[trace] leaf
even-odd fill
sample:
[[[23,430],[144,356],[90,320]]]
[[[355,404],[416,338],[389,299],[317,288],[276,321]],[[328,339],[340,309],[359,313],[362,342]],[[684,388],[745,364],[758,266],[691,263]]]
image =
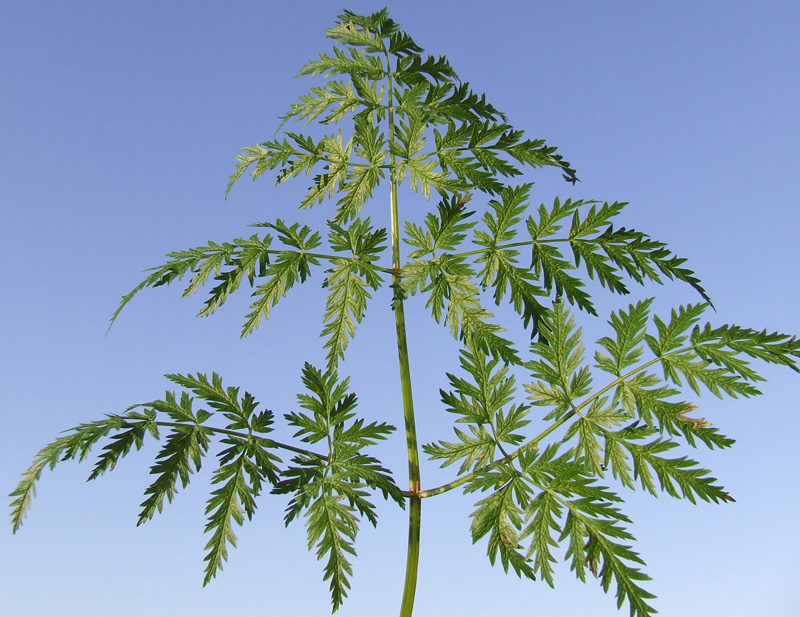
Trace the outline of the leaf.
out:
[[[222,413],[231,423],[227,428],[236,429],[252,429],[251,420],[258,405],[257,401],[247,392],[239,401],[239,387],[224,388],[221,377],[216,373],[212,373],[212,377],[210,382],[205,374],[199,373],[195,376],[191,374],[185,376],[178,374],[171,374],[165,375],[169,380],[191,391],[205,401],[215,410]],[[260,424],[259,428],[261,432],[269,432],[273,429],[268,428],[272,421],[272,412],[266,411],[267,417],[260,418]]]
[[[446,467],[463,459],[462,463],[458,471],[458,475],[462,475],[469,470],[484,468],[494,461],[497,442],[483,426],[471,426],[470,429],[473,435],[471,436],[456,428],[453,430],[460,441],[452,442],[441,441],[437,443],[424,445],[423,450],[431,460],[444,460],[441,466]]]
[[[487,246],[495,248],[502,243],[511,241],[516,237],[517,233],[514,227],[522,220],[522,216],[529,206],[529,194],[532,187],[531,182],[523,185],[514,187],[504,187],[499,196],[501,200],[492,200],[488,203],[493,212],[487,211],[482,219],[489,232]]]
[[[379,460],[371,456],[362,454],[359,451],[343,460],[339,460],[337,454],[337,468],[348,478],[352,486],[373,488],[380,491],[385,500],[390,498],[402,508],[405,508],[405,499],[401,491],[393,479],[390,470],[384,467]],[[387,435],[396,429],[391,425],[372,423],[366,427],[365,432],[371,435],[368,439],[361,438],[365,445],[372,445],[375,441],[386,439]],[[377,517],[371,504],[368,508],[360,508],[361,514],[366,515],[373,525],[377,525]],[[351,437],[348,435],[348,443],[352,444]]]
[[[275,485],[278,481],[278,471],[274,463],[279,460],[258,442],[237,437],[227,437],[221,441],[229,447],[219,454],[220,465],[211,478],[212,485],[222,485],[213,491],[207,503],[206,512],[208,520],[204,531],[212,534],[205,548],[208,552],[205,558],[206,564],[204,585],[208,584],[228,558],[227,544],[236,547],[237,540],[232,523],[242,526],[245,514],[250,521],[256,509],[255,499],[260,495],[265,479]]]
[[[609,323],[616,333],[616,340],[605,336],[598,341],[612,356],[609,358],[597,352],[595,356],[598,368],[617,376],[622,376],[622,371],[636,363],[641,357],[643,349],[642,344],[646,332],[646,328],[649,317],[649,309],[653,302],[652,298],[629,306],[629,311],[612,312]]]
[[[413,295],[419,290],[429,295],[426,307],[431,309],[431,315],[438,322],[448,325],[453,336],[463,341],[470,350],[496,354],[506,363],[519,364],[521,361],[511,342],[498,334],[504,330],[501,326],[489,322],[494,316],[480,305],[478,288],[471,280],[474,273],[463,257],[447,254],[425,262],[416,260],[404,267],[403,288]]]
[[[307,63],[296,76],[309,75],[323,75],[327,77],[344,74],[361,76],[370,79],[382,79],[387,73],[379,58],[365,54],[355,49],[350,49],[346,52],[334,47],[332,56],[325,54],[319,54],[319,59]]]
[[[243,153],[236,156],[237,162],[234,173],[230,176],[225,195],[226,200],[233,186],[251,166],[255,164],[255,168],[249,175],[255,180],[266,172],[287,164],[291,156],[301,154],[284,139],[283,142],[273,141],[243,148]]]
[[[330,260],[335,266],[327,271],[328,275],[324,285],[330,289],[326,302],[326,308],[324,316],[325,326],[322,333],[322,337],[329,337],[324,347],[329,350],[327,356],[329,370],[337,366],[339,358],[343,358],[350,338],[354,336],[356,326],[363,318],[370,295],[367,288],[378,289],[383,281],[374,264],[385,250],[386,230],[382,229],[376,230],[371,227],[370,220],[355,219],[347,229],[333,223],[328,223],[331,230],[329,238],[331,246],[337,253],[350,253],[343,257]]]
[[[394,71],[394,77],[399,84],[410,85],[418,84],[422,82],[446,83],[459,78],[445,56],[435,57],[428,55],[423,61],[421,53],[411,53],[399,58]]]
[[[212,478],[212,484],[219,484],[227,479],[228,481],[219,488],[213,491],[206,507],[206,513],[209,518],[204,531],[213,533],[205,548],[208,552],[204,560],[207,562],[204,581],[204,586],[208,584],[228,558],[227,544],[237,547],[237,539],[231,523],[243,524],[244,518],[241,498],[250,499],[250,489],[244,481],[243,472],[244,457],[240,456],[233,464],[221,467],[217,470]]]
[[[575,460],[582,462],[588,472],[601,477],[604,475],[604,450],[598,438],[608,434],[609,430],[619,425],[630,417],[614,405],[607,405],[607,398],[593,398],[588,406],[584,403],[581,410],[575,409],[579,419],[575,420],[566,430],[562,443],[566,443],[575,436],[579,437],[578,442],[574,449]]]
[[[510,301],[515,310],[523,319],[523,326],[532,328],[532,335],[538,332],[539,322],[547,309],[536,299],[550,294],[532,281],[537,280],[532,272],[517,265],[519,252],[512,248],[501,248],[501,243],[510,242],[515,239],[517,232],[513,226],[521,221],[521,216],[528,207],[527,199],[531,185],[527,184],[516,187],[507,187],[500,193],[501,201],[493,200],[488,203],[495,213],[487,212],[482,219],[488,231],[476,230],[475,235],[475,243],[487,248],[478,256],[477,263],[483,263],[478,275],[483,290],[494,287],[494,299],[498,307],[508,291]]]
[[[272,492],[293,495],[286,512],[285,521],[287,525],[305,511],[309,549],[316,547],[318,560],[328,555],[323,580],[329,580],[334,611],[338,609],[346,595],[352,570],[347,555],[355,555],[354,543],[358,529],[358,513],[375,525],[377,517],[374,507],[366,498],[369,494],[365,488],[379,489],[385,496],[402,504],[404,498],[389,473],[375,458],[362,454],[361,449],[384,439],[395,428],[385,424],[371,423],[366,425],[362,419],[353,420],[356,403],[356,395],[347,392],[348,380],[339,381],[336,371],[330,369],[324,373],[309,364],[305,364],[302,379],[309,393],[298,395],[298,403],[313,415],[295,412],[285,415],[290,424],[299,429],[294,435],[310,443],[326,440],[329,447],[328,458],[296,457]]]
[[[329,270],[326,285],[330,290],[326,303],[324,318],[325,324],[321,336],[329,338],[323,346],[328,349],[327,358],[328,368],[332,369],[336,367],[340,358],[344,359],[346,349],[350,338],[354,336],[357,324],[362,320],[366,309],[367,303],[371,296],[367,290],[367,283],[356,274],[358,267],[352,262],[342,259],[341,263]]]
[[[350,587],[348,576],[352,576],[352,568],[347,556],[356,554],[353,544],[357,533],[357,519],[352,513],[353,508],[342,503],[343,497],[326,491],[309,506],[307,527],[309,549],[316,546],[316,555],[320,560],[327,554],[328,558],[324,571],[323,580],[329,580],[333,611],[338,610],[347,594]]]
[[[297,248],[297,251],[288,250],[279,253],[275,261],[267,269],[265,276],[268,280],[257,288],[253,295],[256,299],[251,305],[242,330],[243,337],[253,332],[259,325],[262,319],[268,319],[272,307],[298,282],[304,282],[311,272],[310,265],[319,265],[319,259],[306,253],[320,245],[319,235],[306,226],[301,227],[296,223],[289,227],[279,219],[274,223],[263,223],[279,232],[281,240],[286,244]]]
[[[109,330],[123,309],[138,292],[147,287],[157,287],[170,284],[191,274],[190,285],[183,291],[183,297],[190,295],[204,285],[212,275],[221,282],[212,290],[211,295],[200,315],[212,314],[239,286],[245,276],[252,285],[255,278],[263,276],[271,254],[277,252],[269,249],[272,238],[268,235],[263,238],[254,235],[247,239],[238,238],[229,243],[218,244],[210,241],[207,246],[167,254],[169,261],[163,265],[149,270],[150,274],[130,292],[126,294],[110,320]],[[222,268],[231,268],[223,273]]]
[[[461,367],[471,375],[471,381],[447,374],[453,391],[440,391],[443,403],[447,406],[447,411],[461,416],[455,421],[469,424],[470,435],[456,428],[454,430],[459,441],[454,443],[442,441],[422,447],[432,460],[444,460],[442,468],[462,460],[458,474],[462,476],[466,471],[484,468],[494,462],[496,451],[505,454],[503,444],[518,445],[524,440],[519,432],[529,421],[525,418],[529,409],[524,405],[507,405],[512,401],[515,390],[515,378],[508,373],[508,367],[500,362],[499,358],[489,358],[484,352],[461,350]]]
[[[524,520],[523,511],[518,505],[518,501],[528,501],[530,492],[524,482],[517,478],[509,478],[501,488],[476,504],[478,508],[470,515],[473,519],[471,530],[474,543],[489,534],[487,553],[493,566],[499,554],[503,569],[507,573],[510,565],[520,578],[524,577],[535,581],[534,569],[530,565],[530,560],[519,552],[519,534]]]
[[[597,486],[592,479],[585,476],[578,463],[566,464],[564,458],[549,460],[545,455],[526,470],[533,482],[547,492],[567,510],[567,517],[558,541],[569,541],[566,557],[571,560],[571,568],[581,580],[585,581],[586,564],[599,579],[605,592],[609,590],[612,581],[616,582],[617,604],[620,608],[627,599],[633,617],[646,617],[656,612],[646,601],[655,597],[640,586],[640,582],[650,579],[631,563],[643,565],[641,558],[627,545],[618,541],[633,541],[633,537],[623,525],[631,522],[614,504],[622,500],[607,488]]]
[[[576,328],[575,321],[563,303],[555,303],[552,310],[542,318],[540,329],[540,341],[531,344],[531,352],[540,359],[525,363],[535,381],[525,386],[534,405],[554,406],[555,408],[545,419],[558,419],[575,406],[578,398],[588,394],[591,383],[591,375],[587,367],[583,364],[584,352],[580,328]]]
[[[373,32],[369,26],[363,22],[359,23],[354,20],[355,16],[347,16],[347,19],[340,22],[333,28],[328,29],[326,32],[327,37],[338,41],[342,44],[351,46],[364,48],[366,52],[377,53],[385,53],[386,49],[382,36],[376,36],[377,33]]]
[[[795,336],[774,332],[769,334],[766,330],[758,331],[733,325],[726,325],[712,329],[709,323],[702,328],[695,328],[692,332],[691,340],[695,351],[708,362],[725,367],[729,371],[749,380],[756,381],[762,380],[749,368],[746,363],[735,356],[742,354],[769,363],[787,366],[798,372],[797,361],[800,356],[800,343]]]
[[[530,503],[525,516],[531,521],[520,535],[521,541],[531,535],[530,544],[525,556],[529,559],[533,558],[533,572],[540,575],[542,579],[552,588],[554,584],[552,564],[557,561],[551,550],[559,545],[553,537],[554,532],[560,531],[559,519],[562,515],[562,507],[559,501],[551,494],[547,492],[540,492]]]
[[[661,356],[678,348],[687,341],[689,329],[697,322],[708,305],[703,303],[693,305],[681,306],[678,310],[672,309],[670,323],[665,323],[656,315],[654,319],[658,332],[658,339],[650,335],[645,336],[648,345],[656,356]]]
[[[324,118],[321,123],[326,124],[337,122],[348,112],[354,111],[363,102],[353,89],[352,82],[334,81],[329,81],[321,87],[312,87],[308,94],[299,96],[299,102],[292,105],[289,111],[283,118],[284,123],[291,119],[298,120],[305,120],[305,124],[308,124],[326,112],[331,106],[335,106],[334,111]]]
[[[443,75],[435,80],[440,83],[430,87],[425,106],[432,118],[439,124],[453,124],[453,128],[459,131],[471,133],[472,129],[472,124],[481,120],[492,122],[499,120],[505,120],[505,115],[486,101],[485,94],[478,95],[470,88],[470,84],[465,82],[453,83],[452,79],[445,79]],[[439,68],[449,68],[445,58],[441,57],[435,62],[433,58],[429,56],[427,61],[431,67],[435,65]],[[457,129],[454,120],[462,120]],[[454,72],[446,77],[457,78]],[[426,70],[421,64],[419,70]]]
[[[611,261],[621,268],[640,284],[645,278],[660,283],[658,271],[670,279],[679,280],[690,284],[706,302],[710,303],[710,299],[694,273],[683,265],[687,260],[676,256],[667,249],[665,244],[651,239],[647,234],[623,228],[616,230],[611,225],[603,234],[592,240],[601,246]]]
[[[118,428],[118,432],[111,437],[111,441],[104,447],[93,470],[87,480],[93,480],[106,472],[114,469],[118,461],[128,455],[134,446],[137,451],[141,449],[145,437],[148,433],[152,436],[158,438],[158,430],[155,421],[155,413],[150,410],[145,410],[139,418],[132,417],[128,414],[121,422]],[[127,430],[122,430],[123,426]]]
[[[404,239],[406,243],[419,249],[410,253],[409,257],[416,260],[429,254],[435,258],[438,251],[446,252],[455,250],[462,243],[466,236],[465,232],[476,223],[466,220],[475,213],[465,210],[466,204],[470,201],[471,195],[455,195],[442,199],[437,206],[438,215],[433,213],[427,214],[424,221],[425,229],[413,223],[406,221],[405,230],[408,237]]]
[[[596,315],[596,311],[588,293],[584,289],[584,282],[568,273],[575,266],[564,260],[559,250],[551,245],[543,244],[533,244],[531,252],[531,267],[535,277],[541,279],[548,293],[555,289],[557,297],[564,297],[571,303],[576,305],[590,314]]]
[[[358,215],[365,203],[372,195],[373,191],[384,177],[385,161],[387,151],[383,135],[378,127],[369,120],[367,115],[359,114],[354,119],[354,133],[352,142],[355,154],[363,159],[366,163],[353,163],[349,153],[341,153],[341,159],[347,161],[347,169],[343,179],[340,172],[338,177],[340,182],[338,189],[342,196],[337,203],[336,221],[343,223],[349,221]]]
[[[345,144],[340,130],[337,135],[322,139],[317,146],[317,153],[327,161],[326,173],[318,175],[314,179],[314,184],[309,188],[306,197],[300,202],[300,208],[305,209],[323,201],[327,197],[331,197],[344,188],[349,169],[353,146],[352,138]]]
[[[624,440],[623,445],[630,451],[634,464],[635,477],[640,479],[642,487],[655,494],[648,467],[653,469],[658,477],[661,491],[677,498],[682,497],[696,504],[696,496],[705,501],[724,502],[730,497],[723,487],[714,484],[717,478],[709,477],[709,471],[700,467],[698,463],[684,456],[672,459],[660,456],[678,446],[674,441],[658,439],[647,444],[636,445]]]
[[[202,456],[206,454],[209,445],[208,432],[200,424],[192,426],[177,426],[168,435],[165,444],[159,452],[150,472],[157,477],[145,491],[146,499],[142,503],[137,525],[141,525],[152,518],[156,512],[162,512],[165,497],[171,503],[177,491],[176,485],[179,479],[183,489],[188,485],[190,474],[200,470]]]
[[[30,467],[22,474],[22,478],[17,486],[9,496],[14,498],[11,503],[12,529],[14,533],[18,531],[36,493],[36,485],[46,467],[52,470],[59,462],[77,458],[79,462],[84,460],[89,454],[91,447],[113,430],[121,425],[121,420],[117,417],[111,416],[101,420],[79,425],[53,441],[39,451]]]

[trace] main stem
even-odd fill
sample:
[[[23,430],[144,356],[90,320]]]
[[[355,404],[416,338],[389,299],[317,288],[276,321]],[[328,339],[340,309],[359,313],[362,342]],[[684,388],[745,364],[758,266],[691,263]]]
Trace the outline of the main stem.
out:
[[[392,278],[394,293],[393,305],[395,317],[400,377],[406,434],[409,475],[409,527],[406,572],[400,617],[411,617],[413,612],[419,561],[421,512],[419,455],[417,442],[405,319],[403,293],[401,285],[400,239],[397,194],[397,183],[394,174],[395,168],[395,156],[390,152],[390,205],[392,261]],[[392,144],[394,140],[394,115],[392,95],[393,86],[391,72],[389,72],[388,83],[389,103],[388,108],[389,140]],[[389,60],[387,56],[387,70],[389,67]]]

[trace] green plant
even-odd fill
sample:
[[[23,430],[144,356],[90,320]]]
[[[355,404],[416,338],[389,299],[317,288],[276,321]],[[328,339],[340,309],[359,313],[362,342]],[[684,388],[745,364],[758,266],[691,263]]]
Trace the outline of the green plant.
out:
[[[525,577],[553,582],[554,549],[560,544],[577,577],[595,576],[637,615],[651,614],[640,557],[628,546],[632,539],[619,495],[602,482],[695,500],[725,501],[731,498],[697,462],[670,452],[681,444],[725,448],[733,442],[696,417],[680,388],[736,397],[758,394],[749,358],[796,367],[800,344],[785,335],[699,323],[709,301],[695,275],[664,246],[643,233],[616,226],[624,204],[556,200],[550,207],[529,208],[531,184],[508,183],[527,167],[553,166],[574,182],[577,174],[551,147],[514,129],[500,112],[461,82],[445,58],[430,58],[382,12],[366,17],[346,12],[328,33],[338,46],[300,71],[326,79],[292,107],[284,119],[345,125],[349,129],[318,138],[294,133],[244,150],[230,184],[250,170],[254,178],[274,170],[280,183],[321,169],[300,207],[334,203],[325,232],[279,220],[259,225],[266,233],[174,253],[123,300],[119,310],[140,290],[188,278],[185,296],[212,282],[202,315],[214,313],[247,278],[254,299],[241,334],[250,334],[293,286],[321,273],[328,293],[322,335],[328,360],[324,369],[305,365],[298,410],[284,415],[294,438],[278,440],[273,414],[216,375],[167,375],[181,391],[73,429],[41,450],[13,494],[13,529],[18,529],[43,470],[67,459],[85,460],[93,444],[104,443],[90,478],[101,476],[146,439],[164,439],[138,520],[145,523],[186,485],[216,442],[219,448],[208,506],[206,584],[217,573],[235,541],[234,526],[253,516],[257,499],[265,490],[289,496],[285,522],[306,518],[309,544],[323,560],[335,611],[346,596],[359,520],[378,521],[371,495],[376,492],[408,508],[410,534],[402,615],[412,614],[422,500],[455,488],[482,494],[471,521],[473,540],[487,539],[489,558]],[[401,490],[381,461],[366,451],[394,431],[383,419],[360,418],[347,379],[338,378],[339,365],[373,295],[385,285],[392,291],[409,465],[409,489]],[[461,359],[441,394],[445,408],[456,415],[455,437],[423,446],[430,459],[459,467],[452,482],[427,490],[421,485],[404,311],[408,295],[421,295],[435,320],[446,325],[462,346]],[[599,340],[591,366],[570,306],[593,315],[594,308],[580,272],[616,293],[627,294],[626,283],[677,279],[695,288],[704,303],[680,307],[664,318],[650,316],[651,301],[638,302],[611,315],[609,335]],[[407,181],[412,190],[441,198],[420,224],[402,221],[397,188]],[[378,229],[362,213],[379,184],[389,184],[390,229]],[[524,347],[507,335],[486,306],[508,304],[525,328]],[[517,395],[516,381],[525,375],[527,399]],[[530,421],[545,422],[545,429],[531,431]],[[410,252],[401,254],[401,232]]]

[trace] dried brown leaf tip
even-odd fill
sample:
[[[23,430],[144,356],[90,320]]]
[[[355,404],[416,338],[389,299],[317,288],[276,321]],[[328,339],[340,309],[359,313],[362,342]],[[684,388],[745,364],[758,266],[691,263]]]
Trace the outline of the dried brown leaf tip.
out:
[[[681,412],[677,414],[677,419],[686,422],[692,423],[694,430],[711,427],[712,423],[703,418],[695,418],[687,417],[685,414],[690,412],[699,407],[695,404],[689,404],[681,410]]]

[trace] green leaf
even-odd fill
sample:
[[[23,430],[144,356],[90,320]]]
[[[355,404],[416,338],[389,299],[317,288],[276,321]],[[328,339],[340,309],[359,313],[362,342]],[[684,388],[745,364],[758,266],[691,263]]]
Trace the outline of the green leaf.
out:
[[[503,444],[516,446],[523,442],[523,436],[519,432],[529,421],[525,418],[529,409],[524,405],[509,405],[513,400],[513,395],[516,389],[514,376],[508,373],[508,367],[500,362],[500,358],[489,358],[484,352],[461,350],[461,366],[472,377],[471,381],[447,374],[453,391],[440,391],[443,403],[447,406],[447,411],[461,416],[455,421],[469,424],[470,435],[456,428],[454,430],[459,441],[454,443],[442,441],[422,447],[432,460],[444,460],[442,468],[462,460],[458,474],[462,475],[469,470],[484,468],[494,462],[496,452],[505,453]]]
[[[347,594],[350,587],[348,576],[352,576],[352,568],[347,556],[356,554],[353,544],[358,530],[357,519],[354,515],[352,507],[342,503],[344,497],[327,491],[309,505],[307,528],[309,550],[315,546],[317,558],[321,560],[327,554],[328,558],[325,566],[323,580],[329,580],[333,611],[338,610]]]
[[[550,587],[554,587],[553,570],[552,564],[557,561],[551,550],[559,545],[552,535],[561,529],[559,521],[562,515],[562,505],[551,493],[541,492],[530,502],[525,515],[531,521],[520,535],[520,541],[530,536],[531,540],[525,557],[533,560],[533,573],[539,575]]]
[[[463,340],[468,349],[485,353],[497,354],[505,363],[519,364],[521,361],[511,342],[498,334],[504,330],[501,326],[489,322],[494,316],[481,306],[477,287],[472,280],[474,273],[463,257],[446,254],[428,261],[415,260],[403,268],[403,288],[412,295],[419,291],[429,294],[426,307],[431,309],[431,316],[440,324],[443,320],[455,338]]]
[[[212,485],[222,485],[213,491],[207,503],[206,512],[208,520],[204,531],[212,534],[205,548],[208,552],[205,558],[206,564],[204,585],[208,584],[228,558],[227,545],[236,546],[237,540],[232,523],[242,526],[245,514],[250,521],[256,510],[256,498],[261,494],[264,480],[269,481],[273,485],[278,483],[278,470],[274,463],[280,460],[257,441],[230,436],[221,441],[228,447],[218,454],[220,465],[211,478]]]
[[[264,276],[271,254],[277,252],[269,250],[272,238],[268,235],[263,238],[254,235],[247,239],[238,238],[229,243],[218,244],[210,241],[207,246],[167,254],[169,261],[161,266],[148,270],[151,274],[124,297],[110,320],[109,329],[129,301],[141,290],[148,287],[158,287],[169,284],[191,274],[190,283],[183,293],[183,298],[195,292],[208,281],[209,277],[213,275],[220,283],[212,289],[211,295],[200,315],[211,315],[240,285],[245,276],[252,286],[255,278]],[[223,268],[230,268],[223,272]]]
[[[384,250],[385,230],[372,230],[369,221],[356,220],[347,230],[331,223],[331,244],[335,251],[350,251],[350,257],[333,260],[335,267],[327,271],[329,275],[324,285],[330,289],[326,304],[324,319],[326,324],[321,335],[329,337],[324,347],[330,350],[327,355],[329,369],[335,369],[339,358],[343,358],[349,339],[354,335],[356,326],[363,318],[367,303],[371,296],[366,288],[378,289],[383,281],[373,263]]]
[[[168,435],[165,444],[159,452],[150,472],[157,477],[145,491],[146,499],[142,503],[137,525],[141,525],[152,518],[156,512],[162,512],[165,497],[171,503],[177,491],[177,483],[179,479],[184,489],[188,484],[190,475],[200,469],[202,457],[207,453],[209,442],[209,431],[199,424],[176,426]],[[183,401],[189,401],[186,396]]]
[[[376,458],[361,453],[361,449],[384,439],[395,428],[383,423],[365,424],[362,419],[354,419],[356,396],[347,392],[348,380],[339,381],[337,373],[330,369],[324,373],[307,363],[303,370],[302,380],[309,393],[298,395],[298,403],[312,415],[294,412],[286,415],[288,422],[298,430],[294,435],[311,444],[325,440],[330,448],[327,459],[298,456],[276,485],[273,493],[294,494],[286,510],[285,521],[287,525],[305,511],[309,549],[316,547],[318,560],[328,555],[323,580],[329,580],[334,611],[338,609],[347,593],[352,568],[347,555],[355,555],[354,543],[358,529],[358,513],[375,525],[378,519],[374,506],[366,499],[369,495],[367,488],[380,490],[384,496],[402,504],[403,496],[389,473]]]
[[[542,318],[540,329],[540,340],[531,344],[531,351],[537,359],[525,363],[535,381],[525,386],[534,405],[553,406],[551,413],[546,416],[545,420],[558,419],[575,406],[578,398],[588,394],[591,383],[591,376],[588,367],[584,365],[584,348],[581,339],[581,329],[576,327],[575,321],[563,303],[555,303],[552,310]]]
[[[531,167],[554,166],[561,169],[563,178],[574,185],[578,180],[576,172],[560,155],[556,154],[557,148],[546,145],[544,140],[538,140],[522,139],[524,132],[509,128],[506,133],[500,137],[492,147],[506,153],[519,162]]]
[[[346,52],[336,47],[333,50],[333,56],[326,54],[319,54],[319,60],[309,61],[296,76],[309,75],[323,75],[328,78],[334,75],[356,75],[371,79],[380,79],[386,76],[386,70],[382,64],[381,59],[364,53],[355,49],[350,49]]]
[[[228,428],[237,430],[242,429],[254,429],[251,423],[258,403],[249,393],[245,393],[243,397],[239,400],[239,387],[232,387],[224,388],[221,377],[214,372],[210,382],[205,374],[199,373],[195,376],[191,374],[185,376],[177,374],[165,375],[169,380],[191,391],[210,405],[214,410],[222,413],[230,422]],[[258,419],[260,432],[270,432],[273,414],[267,410]]]
[[[301,227],[296,223],[288,227],[279,219],[274,223],[261,224],[275,229],[284,243],[300,250],[289,250],[280,252],[274,262],[267,269],[265,274],[266,282],[258,286],[253,294],[256,299],[251,305],[242,330],[243,337],[251,333],[260,325],[261,319],[268,319],[272,307],[298,282],[304,282],[311,272],[310,265],[319,265],[319,259],[307,253],[317,247],[320,243],[319,235],[306,226]]]
[[[639,478],[643,488],[656,495],[651,479],[650,468],[654,470],[659,480],[660,490],[675,498],[682,497],[696,504],[696,497],[717,503],[731,500],[730,496],[721,486],[714,484],[717,478],[709,477],[709,471],[700,467],[698,463],[685,456],[674,458],[667,458],[662,455],[679,446],[674,441],[658,439],[646,444],[634,444],[626,440],[621,443],[630,451],[633,460],[635,477]]]
[[[387,152],[384,148],[384,139],[377,126],[369,122],[364,115],[356,116],[354,140],[356,154],[365,160],[367,164],[350,165],[339,189],[343,195],[337,203],[336,221],[347,222],[357,216],[384,176],[384,163]]]
[[[475,243],[486,248],[478,257],[477,262],[483,264],[478,275],[483,290],[493,286],[495,303],[499,306],[508,291],[511,304],[515,310],[523,319],[523,326],[532,328],[532,334],[538,332],[539,322],[547,309],[536,299],[550,294],[532,281],[537,280],[532,272],[517,265],[518,250],[510,248],[500,248],[501,243],[511,242],[518,235],[514,226],[520,222],[522,215],[528,206],[528,196],[531,184],[504,188],[500,195],[500,201],[494,200],[488,202],[493,211],[485,214],[483,219],[488,231],[475,230]]]
[[[371,296],[367,290],[368,284],[357,274],[358,266],[353,262],[343,259],[335,267],[328,270],[326,285],[330,290],[326,303],[324,318],[325,324],[321,336],[329,338],[323,346],[329,351],[326,356],[329,370],[335,368],[338,364],[339,358],[344,359],[349,340],[355,335],[356,324],[361,322],[365,312],[368,300]]]
[[[442,467],[446,467],[458,461],[462,462],[457,475],[462,475],[469,470],[483,468],[494,461],[497,442],[485,427],[472,425],[470,429],[472,436],[454,427],[454,431],[459,441],[451,442],[441,441],[437,443],[424,445],[423,450],[431,460],[443,460]]]
[[[12,529],[14,533],[18,531],[36,493],[36,486],[45,468],[53,469],[59,462],[76,458],[82,462],[88,455],[92,446],[105,436],[111,431],[119,428],[122,423],[121,418],[114,416],[110,416],[102,420],[83,424],[72,429],[62,436],[54,440],[39,451],[30,467],[22,474],[22,478],[17,486],[9,496],[14,498],[11,503]]]
[[[609,430],[619,425],[629,417],[626,413],[618,409],[614,404],[606,406],[607,398],[594,398],[589,406],[577,412],[579,419],[572,423],[565,433],[562,443],[566,443],[577,434],[578,442],[574,450],[575,459],[581,461],[586,468],[592,475],[603,476],[604,466],[603,449],[598,438],[608,434]]]
[[[437,254],[437,250],[447,252],[455,250],[462,243],[466,236],[465,232],[476,223],[466,220],[475,212],[470,212],[465,209],[466,204],[470,201],[471,195],[456,195],[442,199],[437,206],[438,215],[433,213],[427,214],[424,221],[425,229],[413,223],[406,221],[405,230],[408,237],[404,239],[406,243],[419,249],[410,253],[409,257],[413,259],[424,257],[429,254],[435,258]]]
[[[241,499],[252,500],[251,489],[244,481],[243,473],[244,457],[240,456],[234,463],[219,468],[212,478],[212,484],[217,484],[225,482],[221,487],[213,491],[207,503],[206,512],[208,516],[208,522],[205,528],[206,533],[211,532],[211,537],[205,547],[208,552],[204,560],[206,564],[204,586],[212,580],[218,570],[222,570],[222,563],[228,559],[227,543],[236,548],[237,540],[233,527],[234,522],[241,526],[244,520],[244,515]]]
[[[111,437],[111,441],[104,447],[93,470],[87,480],[93,480],[106,472],[114,469],[118,461],[130,453],[132,447],[139,451],[143,444],[145,436],[149,433],[153,437],[158,438],[158,428],[154,421],[156,413],[151,410],[144,410],[143,414],[126,414],[118,427],[115,427],[118,432]]]
[[[334,110],[327,116],[321,120],[322,125],[340,121],[347,112],[353,112],[362,102],[361,98],[357,95],[353,88],[352,82],[330,81],[323,86],[310,88],[309,94],[299,96],[299,102],[292,105],[289,111],[283,118],[284,123],[290,119],[299,120],[305,120],[305,124],[309,124],[327,111],[331,106],[335,106]]]
[[[612,312],[609,323],[616,333],[616,340],[605,336],[598,341],[611,355],[610,359],[597,351],[595,358],[599,368],[616,376],[622,376],[622,371],[638,362],[642,355],[644,338],[649,317],[649,309],[653,302],[652,298],[629,306],[629,311]]]
[[[687,260],[676,256],[666,248],[666,244],[653,240],[646,234],[633,230],[622,228],[615,230],[611,225],[603,234],[592,240],[602,247],[609,259],[640,284],[645,278],[660,283],[659,272],[668,278],[682,281],[692,286],[707,303],[710,299],[692,270],[682,266]]]
[[[446,58],[442,56],[435,58],[429,54],[423,61],[421,54],[411,53],[398,58],[394,73],[395,80],[398,84],[413,85],[423,82],[445,83],[450,82],[458,77]]]
[[[318,153],[323,156],[327,164],[327,172],[316,176],[313,184],[308,190],[306,197],[301,201],[300,208],[305,209],[323,201],[327,197],[331,197],[336,193],[344,188],[350,166],[350,162],[353,146],[352,138],[345,144],[343,140],[341,130],[337,135],[322,139],[317,148]]]
[[[301,154],[284,139],[283,142],[273,141],[243,148],[243,153],[236,156],[237,162],[234,173],[230,176],[225,195],[226,200],[233,186],[254,163],[256,168],[249,175],[255,180],[266,172],[287,164],[291,156],[299,155]]]
[[[768,363],[787,366],[798,372],[797,360],[800,356],[800,343],[795,336],[774,332],[769,334],[766,330],[758,331],[733,325],[727,325],[712,329],[707,323],[702,329],[696,328],[692,331],[691,340],[695,351],[706,360],[714,364],[722,366],[731,372],[753,381],[762,380],[748,366],[746,362],[736,357],[740,353]]]
[[[386,53],[386,48],[384,44],[383,37],[374,32],[365,24],[353,21],[353,16],[346,21],[343,21],[326,31],[328,38],[338,40],[341,44],[364,48],[366,52],[377,53]]]
[[[432,119],[438,124],[452,124],[455,131],[460,131],[471,133],[473,123],[483,120],[493,122],[500,120],[505,120],[505,115],[486,101],[485,94],[478,95],[470,88],[470,84],[465,82],[453,83],[452,78],[457,78],[444,57],[435,60],[430,55],[425,64],[421,63],[417,66],[417,70],[427,73],[439,83],[430,87],[425,104],[425,108]],[[414,63],[410,63],[409,70],[413,70]],[[462,120],[456,127],[454,120]]]
[[[627,545],[620,542],[635,540],[623,525],[631,523],[615,504],[621,501],[617,495],[605,487],[598,486],[585,473],[580,462],[569,462],[567,456],[553,459],[554,449],[549,449],[523,471],[535,486],[546,492],[566,510],[567,514],[558,541],[568,541],[567,559],[571,559],[571,568],[581,580],[586,580],[586,567],[600,580],[604,591],[608,591],[612,582],[616,582],[617,604],[620,608],[627,599],[633,617],[647,617],[656,611],[646,602],[654,596],[639,585],[650,578],[631,563],[643,565],[641,558]]]
[[[588,293],[584,289],[584,282],[568,273],[569,271],[574,270],[574,266],[563,259],[561,252],[554,246],[546,244],[533,244],[531,252],[531,267],[536,278],[542,280],[544,286],[548,293],[555,289],[557,297],[564,297],[572,304],[576,305],[590,314],[596,315],[596,311]]]
[[[519,578],[525,577],[535,581],[535,574],[529,560],[520,552],[519,535],[524,522],[524,511],[519,507],[518,502],[528,502],[530,498],[530,489],[521,479],[511,477],[496,491],[476,504],[477,508],[471,515],[473,519],[471,530],[474,543],[489,534],[487,554],[493,566],[499,554],[503,569],[507,573],[510,565]]]

